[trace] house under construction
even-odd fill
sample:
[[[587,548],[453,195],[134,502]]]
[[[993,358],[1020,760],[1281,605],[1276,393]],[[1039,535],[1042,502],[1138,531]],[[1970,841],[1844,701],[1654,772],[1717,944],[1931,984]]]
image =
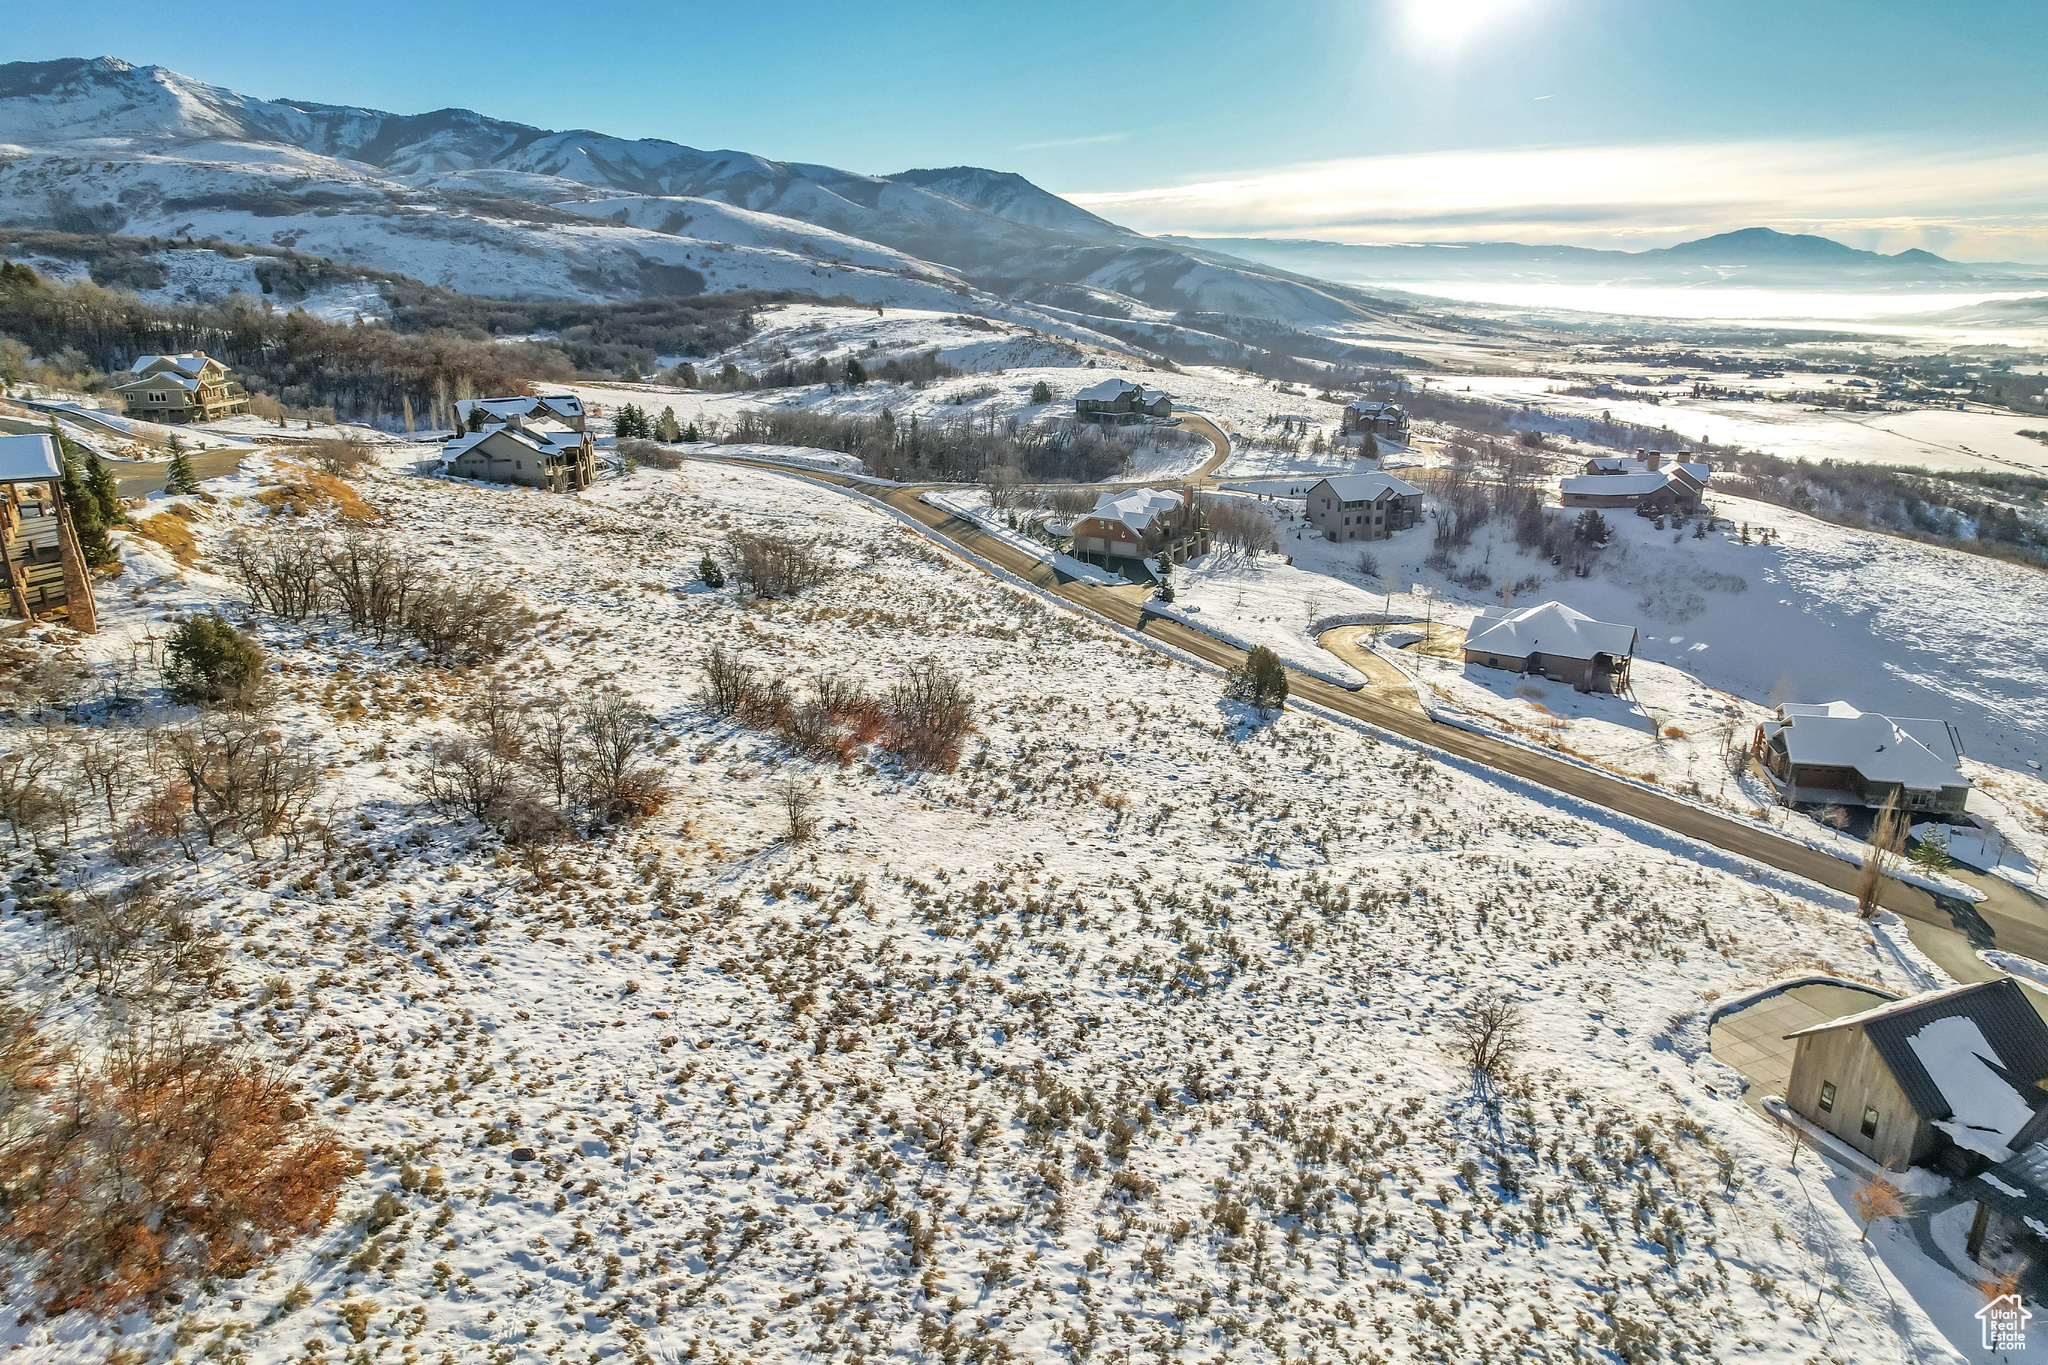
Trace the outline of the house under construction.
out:
[[[97,625],[90,578],[61,492],[62,466],[56,442],[46,434],[0,435],[0,541],[4,541],[9,599],[15,614],[25,620],[63,618],[74,630],[92,634]]]

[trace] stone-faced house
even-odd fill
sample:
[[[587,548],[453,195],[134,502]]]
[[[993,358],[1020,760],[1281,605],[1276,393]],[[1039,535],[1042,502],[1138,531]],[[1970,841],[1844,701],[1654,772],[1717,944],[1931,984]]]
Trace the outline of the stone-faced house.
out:
[[[1171,414],[1171,398],[1164,390],[1150,389],[1120,378],[1110,378],[1081,391],[1076,396],[1076,418],[1081,421],[1109,425],[1135,424],[1151,419],[1165,419]]]
[[[1389,402],[1354,400],[1344,406],[1339,430],[1346,435],[1364,433],[1406,445],[1410,430],[1409,414],[1403,406]]]
[[[1383,539],[1420,521],[1422,513],[1423,490],[1387,474],[1375,473],[1326,477],[1307,491],[1305,517],[1327,540],[1341,542]]]
[[[62,467],[58,446],[50,436],[38,433],[0,436],[0,545],[4,545],[8,599],[16,616],[30,621],[61,613],[71,628],[85,634],[97,630],[91,579],[61,491]]]
[[[1893,799],[1902,810],[1962,816],[1973,782],[1959,769],[1964,747],[1954,726],[1938,719],[1889,717],[1861,711],[1845,701],[1814,704],[1785,703],[1778,706],[1777,717],[1756,727],[1750,749],[1757,768],[1772,782],[1784,804],[1812,803],[1880,808]]]
[[[1958,1173],[2006,1159],[2048,1134],[2048,1118],[2036,1118],[2048,1096],[2048,1028],[2016,979],[2001,977],[1890,1002],[1787,1035],[1796,1045],[1785,1099],[1791,1110],[1892,1171],[1932,1162]]]
[[[1107,490],[1100,494],[1095,508],[1073,523],[1070,553],[1081,560],[1114,568],[1114,561],[1139,561],[1149,558],[1180,564],[1209,550],[1209,532],[1200,508],[1186,493],[1150,488]]]
[[[591,435],[547,417],[531,417],[516,413],[449,440],[442,450],[444,469],[455,477],[524,485],[557,492],[580,491],[596,481],[595,450]],[[479,405],[472,413],[489,411]]]
[[[224,365],[201,352],[168,355],[143,355],[136,360],[129,374],[111,388],[122,397],[128,417],[159,423],[180,424],[213,420],[246,412],[248,395]]]
[[[1518,610],[1502,607],[1482,609],[1468,628],[1463,650],[1466,664],[1536,675],[1573,685],[1578,691],[1615,693],[1627,685],[1637,629],[1624,624],[1599,621],[1556,601]]]

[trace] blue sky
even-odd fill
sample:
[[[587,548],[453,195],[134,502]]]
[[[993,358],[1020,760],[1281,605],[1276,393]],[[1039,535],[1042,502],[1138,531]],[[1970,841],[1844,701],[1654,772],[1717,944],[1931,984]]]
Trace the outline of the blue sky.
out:
[[[542,127],[586,127],[876,172],[962,163],[1008,168],[1144,230],[1301,235],[1352,240],[1514,238],[1639,247],[1758,220],[1886,248],[1923,244],[1961,256],[2047,259],[2048,3],[1758,0],[1406,0],[959,5],[532,3],[209,3],[203,24],[170,20],[162,4],[72,2],[11,13],[0,55],[13,60],[109,53],[246,91],[416,112],[455,104]]]

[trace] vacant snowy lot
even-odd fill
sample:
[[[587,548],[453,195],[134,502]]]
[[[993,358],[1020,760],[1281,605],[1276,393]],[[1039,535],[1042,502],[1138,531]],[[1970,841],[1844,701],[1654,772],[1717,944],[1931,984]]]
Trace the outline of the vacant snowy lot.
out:
[[[1834,897],[1360,732],[1290,712],[1267,723],[1218,701],[1219,680],[980,575],[869,506],[782,476],[707,468],[636,475],[575,499],[378,475],[355,487],[361,504],[276,463],[183,502],[191,542],[129,537],[101,636],[37,645],[84,668],[75,715],[130,739],[163,701],[148,647],[174,614],[218,604],[263,642],[275,691],[268,724],[320,765],[322,835],[301,849],[141,837],[117,849],[90,819],[15,851],[0,957],[42,1026],[90,1051],[121,1025],[88,977],[43,970],[63,934],[59,902],[151,877],[193,907],[225,970],[183,1018],[200,1035],[244,1039],[295,1078],[310,1114],[368,1155],[331,1222],[235,1279],[202,1284],[111,1329],[82,1313],[9,1315],[0,1336],[33,1359],[90,1362],[195,1353],[237,1360],[1217,1359],[1949,1359],[1950,1347],[1890,1271],[1861,1254],[1849,1213],[1786,1169],[1787,1145],[1704,1050],[1706,1002],[1787,973],[1831,969],[1905,988],[1926,978]],[[588,698],[611,686],[648,708],[667,801],[640,821],[515,854],[480,824],[420,799],[426,744],[560,691]],[[293,623],[250,611],[216,566],[228,533],[312,530],[419,550],[447,577],[510,589],[536,619],[495,666],[441,667],[321,616]],[[969,679],[976,723],[954,772],[914,773],[872,748],[817,763],[706,708],[701,665],[715,643],[801,693],[831,678],[881,693],[926,659]],[[725,556],[734,532],[800,537],[828,567],[818,584],[780,601],[694,583],[702,554]],[[1457,1024],[1491,991],[1520,1003],[1522,1049],[1489,1087],[1457,1055]],[[1963,1281],[1920,1261],[1918,1291],[1953,1308]],[[13,1263],[9,1304],[36,1303],[33,1262]],[[817,822],[808,841],[789,838],[792,791]]]

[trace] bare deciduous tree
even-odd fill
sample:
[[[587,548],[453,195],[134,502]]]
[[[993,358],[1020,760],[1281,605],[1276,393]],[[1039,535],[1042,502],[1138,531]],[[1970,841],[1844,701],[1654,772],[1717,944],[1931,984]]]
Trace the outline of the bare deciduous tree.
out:
[[[1879,1218],[1891,1219],[1901,1216],[1906,1212],[1906,1199],[1899,1189],[1881,1176],[1865,1176],[1851,1195],[1858,1212],[1865,1222],[1861,1239],[1867,1241],[1871,1225]]]
[[[1457,1043],[1456,1054],[1474,1074],[1489,1080],[1496,1079],[1505,1072],[1521,1049],[1525,1017],[1521,1005],[1512,997],[1488,989],[1477,994],[1450,1023],[1449,1028]]]

